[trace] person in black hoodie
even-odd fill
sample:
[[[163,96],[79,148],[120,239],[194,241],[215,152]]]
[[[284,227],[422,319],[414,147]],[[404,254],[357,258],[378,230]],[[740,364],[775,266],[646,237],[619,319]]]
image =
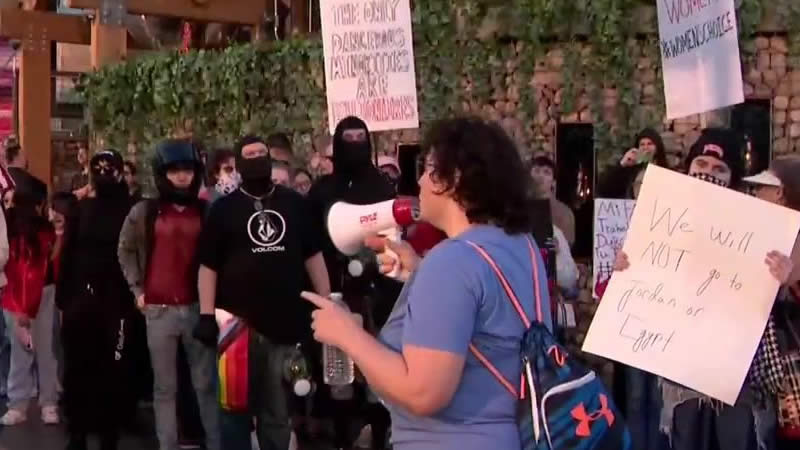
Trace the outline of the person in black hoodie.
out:
[[[91,182],[96,192],[96,197],[80,200],[76,223],[68,229],[61,260],[59,278],[56,291],[56,304],[63,313],[62,338],[64,349],[64,392],[65,414],[68,420],[69,450],[87,449],[87,433],[100,433],[102,450],[116,450],[122,423],[131,417],[135,404],[135,396],[131,387],[134,362],[131,350],[136,346],[131,341],[131,318],[135,312],[134,302],[119,264],[117,256],[118,240],[123,223],[132,205],[127,188],[122,179],[123,161],[119,153],[113,150],[105,150],[96,154],[90,161]]]
[[[368,205],[395,198],[397,193],[390,181],[376,166],[376,157],[373,151],[367,126],[360,118],[350,116],[338,122],[333,138],[333,173],[319,178],[309,192],[308,198],[318,223],[325,229],[325,221],[328,209],[338,200],[358,205]],[[332,292],[342,292],[345,301],[353,311],[360,313],[365,319],[366,327],[378,331],[386,320],[399,293],[401,285],[393,280],[383,277],[371,279],[351,277],[347,270],[348,259],[335,248],[326,229],[323,240],[323,253],[330,278]],[[346,447],[351,445],[357,431],[356,417],[361,414],[366,394],[359,386],[354,393],[339,389],[330,390],[327,386],[321,392],[320,405],[323,410],[331,409],[336,429],[335,446]],[[389,422],[388,413],[378,404],[367,405],[365,413],[372,426],[373,448],[382,448]],[[326,402],[335,398],[340,401]]]
[[[666,156],[665,146],[659,133],[652,128],[645,128],[636,137],[635,145],[624,154],[617,165],[613,165],[606,168],[598,188],[598,195],[602,198],[613,198],[618,199],[633,198],[633,186],[638,175],[651,163],[664,168],[670,168]]]

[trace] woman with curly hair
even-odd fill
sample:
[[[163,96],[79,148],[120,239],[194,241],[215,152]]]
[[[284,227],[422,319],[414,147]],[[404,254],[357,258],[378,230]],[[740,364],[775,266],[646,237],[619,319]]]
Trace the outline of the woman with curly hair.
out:
[[[336,346],[351,356],[373,389],[386,404],[392,415],[394,449],[399,450],[483,450],[489,448],[517,450],[521,447],[516,418],[516,400],[470,351],[471,343],[508,379],[518,379],[520,372],[520,345],[525,327],[490,265],[483,258],[476,247],[490,254],[523,304],[525,315],[535,318],[533,297],[541,298],[541,316],[550,327],[549,301],[546,284],[534,288],[532,273],[545,281],[546,273],[538,250],[530,235],[532,228],[529,177],[513,142],[498,126],[475,119],[449,119],[433,124],[423,147],[428,151],[423,175],[419,178],[421,218],[447,233],[447,237],[420,260],[408,244],[370,239],[372,248],[387,246],[400,256],[396,259],[381,254],[381,272],[386,273],[399,265],[401,278],[407,281],[378,340],[362,329],[343,308],[313,293],[302,294],[319,308],[312,316],[316,340]]]

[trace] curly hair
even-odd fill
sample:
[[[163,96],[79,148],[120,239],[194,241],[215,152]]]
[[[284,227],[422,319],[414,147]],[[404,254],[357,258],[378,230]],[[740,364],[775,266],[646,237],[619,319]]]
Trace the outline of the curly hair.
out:
[[[525,166],[512,140],[498,125],[475,118],[453,118],[435,122],[424,139],[423,146],[433,165],[432,179],[443,187],[441,193],[449,193],[464,210],[470,223],[494,224],[510,234],[532,232],[532,186]]]

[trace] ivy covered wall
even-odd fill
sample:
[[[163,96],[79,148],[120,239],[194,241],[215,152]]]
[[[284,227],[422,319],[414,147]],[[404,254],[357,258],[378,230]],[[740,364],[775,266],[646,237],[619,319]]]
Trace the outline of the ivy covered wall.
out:
[[[431,0],[415,2],[412,15],[420,113],[423,127],[433,119],[459,113],[477,114],[498,121],[512,134],[523,152],[553,151],[555,129],[558,122],[589,122],[595,125],[595,144],[601,161],[629,146],[634,134],[644,126],[653,126],[664,132],[671,150],[682,151],[700,127],[699,117],[665,122],[656,18],[652,0]],[[293,134],[298,154],[307,155],[315,136],[327,132],[322,47],[318,37],[231,48],[218,52],[165,53],[146,56],[87,75],[81,88],[88,106],[90,125],[100,144],[143,153],[164,136],[190,134],[211,146],[229,144],[245,131],[268,134],[279,130]],[[780,152],[800,149],[800,0],[741,0],[737,15],[747,96],[775,99],[775,148]],[[382,150],[392,150],[395,142],[416,140],[418,130],[378,133],[376,137]],[[784,32],[770,38],[756,33],[767,18]]]

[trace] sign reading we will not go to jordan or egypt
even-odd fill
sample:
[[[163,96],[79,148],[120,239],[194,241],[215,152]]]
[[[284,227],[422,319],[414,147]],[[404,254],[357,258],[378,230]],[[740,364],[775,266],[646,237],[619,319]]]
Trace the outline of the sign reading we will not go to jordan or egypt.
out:
[[[321,16],[329,126],[332,135],[339,120],[349,116],[355,116],[364,120],[371,131],[417,128],[419,124],[410,5],[408,0],[322,0],[321,5]]]
[[[656,374],[732,405],[737,398],[766,325],[779,285],[765,263],[766,254],[774,250],[790,255],[800,228],[800,213],[724,188],[650,164],[647,170],[622,249],[628,257],[631,266],[626,271],[614,272],[585,339],[583,350]]]

